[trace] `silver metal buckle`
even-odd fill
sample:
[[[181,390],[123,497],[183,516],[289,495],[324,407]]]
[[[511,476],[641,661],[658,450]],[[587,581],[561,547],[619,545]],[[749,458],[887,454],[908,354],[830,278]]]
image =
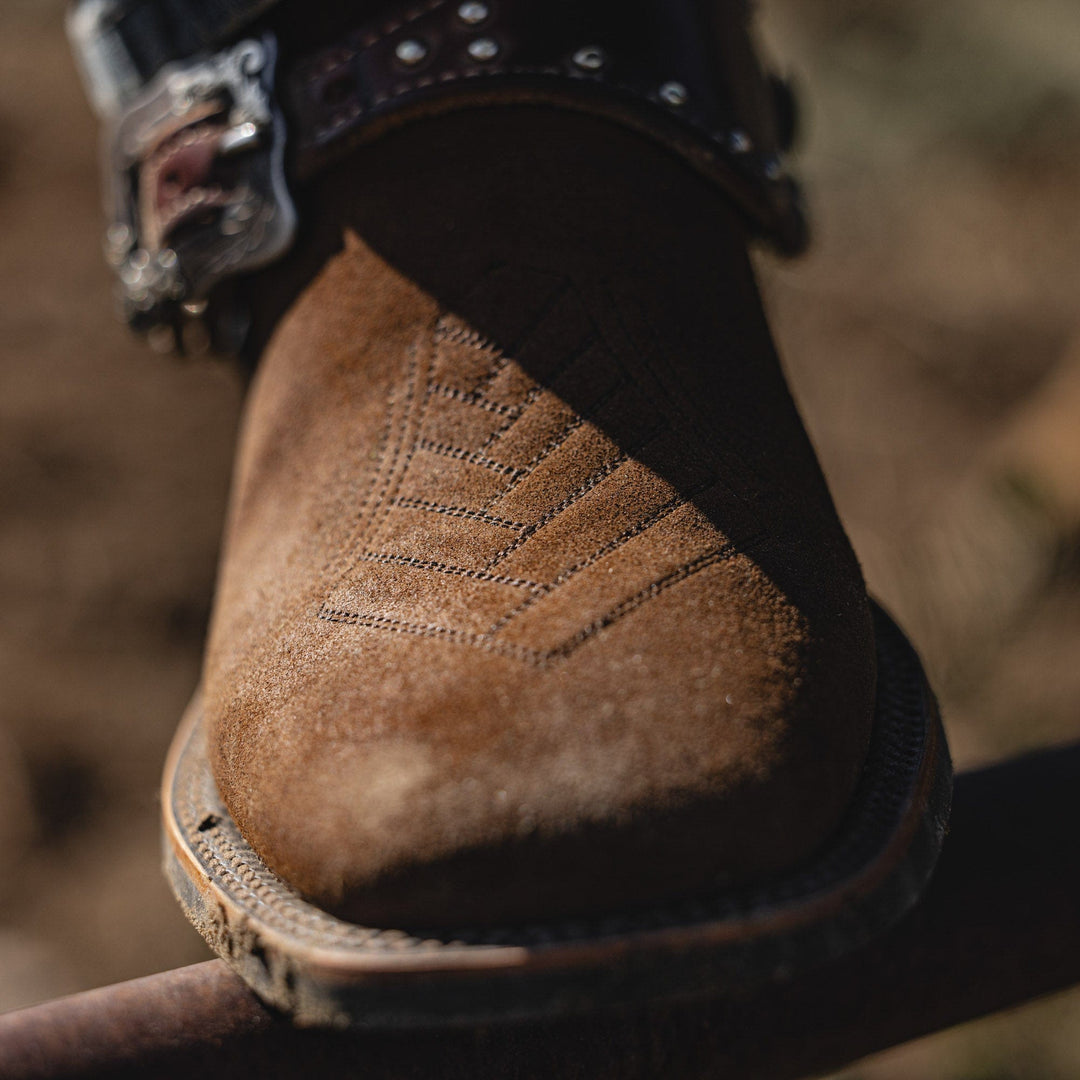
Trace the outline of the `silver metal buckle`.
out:
[[[161,336],[171,331],[179,348],[185,322],[203,315],[211,289],[223,279],[255,270],[279,258],[292,245],[298,218],[286,184],[284,165],[285,125],[272,93],[277,44],[271,35],[247,40],[211,56],[169,65],[115,113],[108,126],[108,185],[111,219],[106,236],[106,255],[118,275],[123,312],[132,328]]]

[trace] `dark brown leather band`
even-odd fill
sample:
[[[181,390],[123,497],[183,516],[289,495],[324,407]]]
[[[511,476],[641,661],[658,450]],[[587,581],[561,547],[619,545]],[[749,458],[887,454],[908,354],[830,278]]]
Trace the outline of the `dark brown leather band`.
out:
[[[697,0],[636,0],[632,3],[589,0],[415,0],[394,5],[377,20],[348,32],[333,44],[297,59],[283,92],[293,140],[293,173],[302,181],[356,146],[415,117],[466,107],[521,103],[548,104],[604,116],[656,138],[716,182],[741,209],[756,232],[786,254],[804,248],[807,234],[798,187],[783,170],[786,100],[760,68],[752,48],[745,5],[739,1],[708,6]]]
[[[181,341],[191,320],[205,320],[217,348],[236,351],[246,321],[231,283],[282,259],[296,238],[296,188],[355,147],[415,118],[467,107],[536,104],[586,112],[640,131],[676,153],[713,181],[743,214],[750,230],[786,254],[801,251],[808,237],[798,188],[781,163],[791,135],[790,97],[762,70],[752,46],[746,0],[365,0],[368,22],[349,28],[353,6],[314,0],[82,0],[73,9],[68,28],[92,99],[108,127],[111,216],[106,244],[131,326]],[[191,34],[173,34],[188,12],[208,45],[191,56],[174,58]],[[158,67],[151,57],[173,58]]]

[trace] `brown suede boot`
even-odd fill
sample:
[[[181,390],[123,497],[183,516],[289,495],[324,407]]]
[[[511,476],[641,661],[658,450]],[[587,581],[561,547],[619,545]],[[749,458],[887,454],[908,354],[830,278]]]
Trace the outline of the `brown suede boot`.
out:
[[[415,120],[354,153],[307,189],[305,242],[285,270],[262,280],[256,331],[274,324],[248,403],[203,684],[172,752],[164,790],[170,880],[198,928],[266,997],[309,1021],[424,1022],[544,1011],[739,986],[847,950],[898,917],[919,893],[937,854],[948,798],[948,757],[917,662],[895,629],[868,604],[859,570],[778,367],[746,255],[746,219],[735,199],[669,149],[609,117],[511,99]],[[405,65],[431,42],[398,34],[397,57]]]
[[[875,655],[862,579],[776,365],[733,212],[682,164],[612,125],[575,115],[520,108],[458,114],[403,129],[343,168],[320,190],[319,211],[346,233],[346,242],[286,315],[262,360],[249,403],[203,689],[214,774],[232,818],[271,867],[325,909],[374,925],[453,926],[592,914],[774,873],[805,861],[835,828],[863,767],[873,712]]]

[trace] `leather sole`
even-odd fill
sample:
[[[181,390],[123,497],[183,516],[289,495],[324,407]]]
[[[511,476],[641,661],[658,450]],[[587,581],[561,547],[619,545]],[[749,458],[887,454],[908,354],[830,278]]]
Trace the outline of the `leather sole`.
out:
[[[875,606],[878,676],[875,722],[861,782],[838,831],[812,862],[763,883],[595,918],[510,927],[476,927],[437,933],[349,924],[308,903],[270,871],[242,837],[220,799],[209,764],[198,694],[187,711],[168,758],[163,784],[165,870],[170,884],[185,913],[209,944],[264,1000],[305,1024],[384,1027],[429,1026],[557,1014],[678,996],[731,993],[835,958],[885,931],[915,903],[930,877],[946,830],[953,775],[938,712],[917,657],[897,627]]]

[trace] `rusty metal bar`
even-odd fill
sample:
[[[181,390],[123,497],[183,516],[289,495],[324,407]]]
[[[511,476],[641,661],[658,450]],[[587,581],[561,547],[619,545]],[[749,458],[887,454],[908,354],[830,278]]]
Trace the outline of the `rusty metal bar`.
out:
[[[1074,833],[1080,818],[1080,744],[959,777],[952,828],[936,878],[922,903],[887,938],[842,962],[737,1000],[668,1003],[635,1012],[463,1030],[401,1033],[297,1030],[258,1002],[221,961],[214,961],[90,992],[0,1016],[0,1076],[12,1080],[106,1077],[225,1078],[361,1077],[370,1080],[580,1077],[584,1080],[715,1077],[787,1080],[843,1065],[866,1054],[1080,981],[1080,849]]]

